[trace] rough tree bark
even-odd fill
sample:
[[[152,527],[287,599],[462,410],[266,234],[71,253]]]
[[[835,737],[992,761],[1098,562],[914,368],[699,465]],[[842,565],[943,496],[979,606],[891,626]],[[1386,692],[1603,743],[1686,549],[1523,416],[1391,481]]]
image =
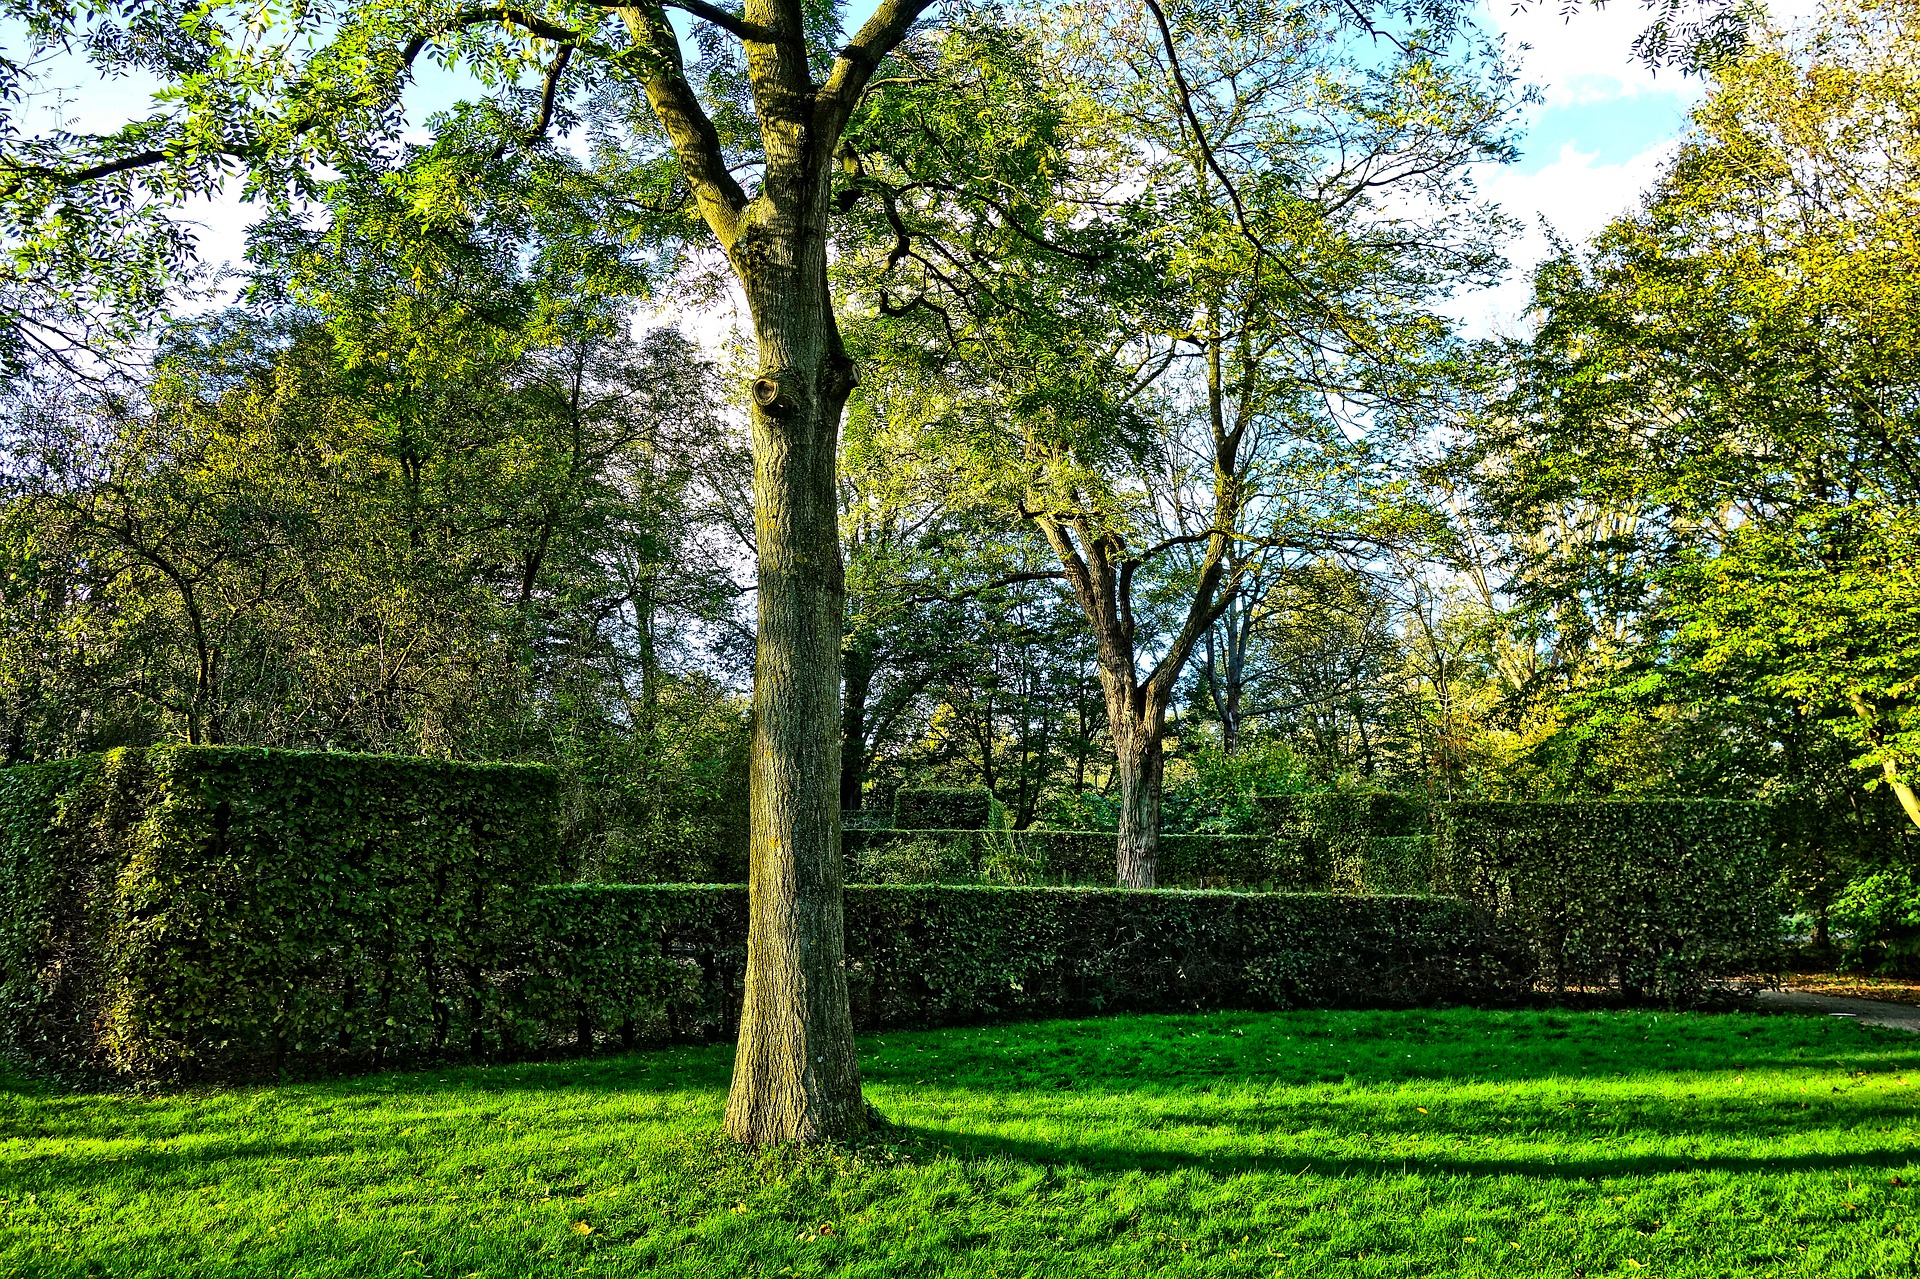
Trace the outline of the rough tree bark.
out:
[[[854,1138],[868,1127],[854,1050],[845,971],[839,826],[841,652],[845,589],[837,520],[836,459],[840,416],[855,379],[835,322],[827,278],[827,228],[839,136],[878,62],[899,41],[928,0],[887,0],[835,59],[824,83],[813,82],[801,6],[794,0],[747,0],[742,14],[683,0],[675,5],[733,33],[743,43],[760,131],[761,189],[749,198],[731,175],[717,132],[685,78],[678,41],[659,3],[620,10],[634,41],[650,53],[647,96],[675,149],[701,213],[728,258],[752,316],[758,356],[751,401],[758,568],[758,619],[750,791],[750,915],[744,1007],[726,1123],[730,1135],[748,1144]]]

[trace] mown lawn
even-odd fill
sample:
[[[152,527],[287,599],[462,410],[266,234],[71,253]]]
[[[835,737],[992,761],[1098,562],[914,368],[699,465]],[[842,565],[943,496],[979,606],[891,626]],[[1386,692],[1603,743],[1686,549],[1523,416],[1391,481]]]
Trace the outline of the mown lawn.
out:
[[[1454,1012],[1165,1015],[882,1036],[862,1046],[870,1096],[902,1129],[885,1143],[854,1151],[746,1155],[715,1136],[731,1057],[728,1047],[149,1097],[66,1094],[12,1078],[0,1097],[0,1275],[339,1276],[788,1275],[1149,1276],[1735,1275],[1904,1276],[1920,1272],[1920,1037],[1800,1016]]]

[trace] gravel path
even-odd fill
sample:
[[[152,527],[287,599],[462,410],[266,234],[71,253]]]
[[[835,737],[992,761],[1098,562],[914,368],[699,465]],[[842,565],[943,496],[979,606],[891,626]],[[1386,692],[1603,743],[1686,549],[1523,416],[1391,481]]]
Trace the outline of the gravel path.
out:
[[[1760,1008],[1842,1017],[1868,1024],[1920,1033],[1920,1007],[1901,1003],[1826,995],[1788,989],[1761,991],[1757,997]]]

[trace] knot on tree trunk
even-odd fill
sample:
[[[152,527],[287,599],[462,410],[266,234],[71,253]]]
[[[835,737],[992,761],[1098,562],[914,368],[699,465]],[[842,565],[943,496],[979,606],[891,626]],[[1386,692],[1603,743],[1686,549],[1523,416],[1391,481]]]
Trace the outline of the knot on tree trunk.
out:
[[[785,376],[760,376],[753,382],[752,391],[754,403],[769,416],[780,418],[791,415],[796,406],[787,386],[793,380],[789,374]]]

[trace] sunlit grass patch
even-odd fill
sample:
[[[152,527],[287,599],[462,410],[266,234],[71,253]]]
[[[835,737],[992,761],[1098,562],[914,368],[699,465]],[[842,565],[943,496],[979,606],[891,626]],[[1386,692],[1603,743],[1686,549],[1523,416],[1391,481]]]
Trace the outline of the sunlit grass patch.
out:
[[[1456,1011],[1174,1015],[881,1035],[862,1044],[869,1096],[900,1128],[860,1150],[742,1152],[716,1136],[732,1054],[726,1047],[150,1097],[63,1094],[16,1079],[0,1101],[0,1274],[39,1275],[735,1275],[1884,1275],[1912,1273],[1920,1197],[1920,1038],[1813,1017]]]

